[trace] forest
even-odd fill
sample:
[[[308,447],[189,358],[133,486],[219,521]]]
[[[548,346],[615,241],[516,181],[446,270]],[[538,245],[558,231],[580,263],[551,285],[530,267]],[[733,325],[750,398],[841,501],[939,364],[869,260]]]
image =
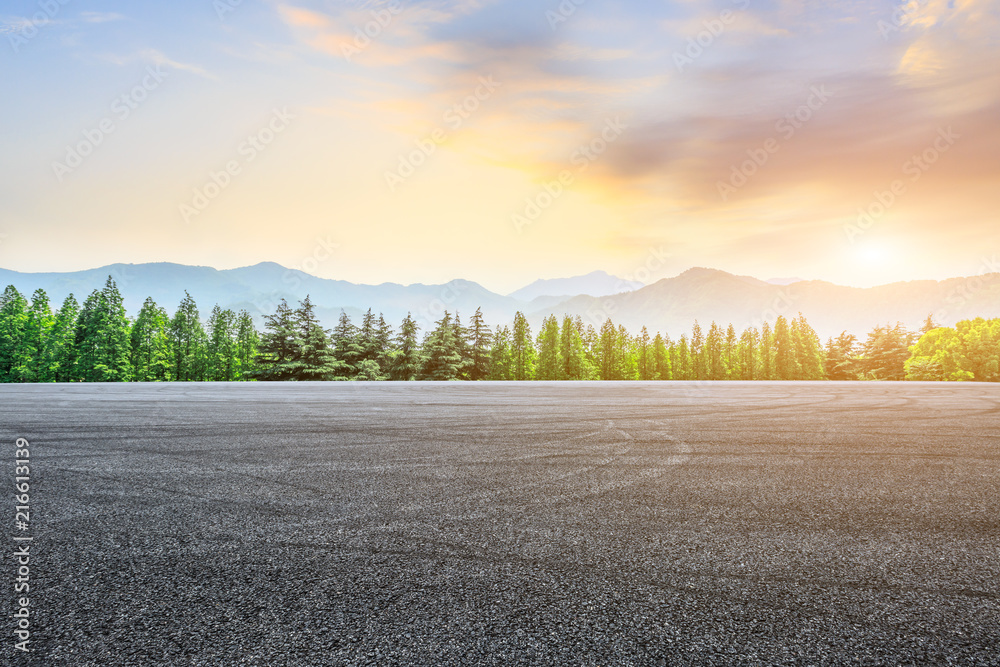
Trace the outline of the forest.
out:
[[[284,300],[265,319],[264,331],[257,330],[249,313],[213,307],[204,323],[194,299],[187,293],[172,315],[148,297],[135,318],[128,317],[117,285],[110,276],[103,288],[94,290],[81,305],[71,293],[54,313],[46,292],[37,289],[29,300],[9,285],[0,297],[0,382],[292,381],[533,380],[881,380],[1000,381],[1000,319],[965,320],[952,327],[940,327],[929,316],[919,332],[909,331],[900,324],[878,326],[863,340],[845,332],[823,343],[801,314],[737,332],[733,325],[710,324],[705,330],[698,322],[675,340],[663,333],[631,332],[607,319],[597,328],[577,318],[548,316],[535,336],[521,311],[510,325],[490,327],[479,309],[463,324],[459,314],[445,311],[432,329],[421,334],[417,322],[408,314],[397,329],[369,310],[356,325],[344,311],[332,331],[323,329],[308,296],[293,308]]]

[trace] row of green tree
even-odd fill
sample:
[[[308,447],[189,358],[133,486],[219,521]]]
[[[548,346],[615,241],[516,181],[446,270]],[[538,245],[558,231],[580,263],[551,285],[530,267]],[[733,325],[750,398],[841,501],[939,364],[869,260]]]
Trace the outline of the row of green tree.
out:
[[[676,340],[659,333],[651,335],[644,326],[637,336],[607,319],[598,329],[579,318],[547,316],[536,337],[522,312],[516,313],[511,326],[489,327],[478,309],[465,326],[458,315],[446,312],[422,338],[417,322],[408,314],[397,330],[369,309],[358,326],[343,311],[334,329],[324,330],[308,297],[293,309],[283,299],[258,333],[249,314],[215,307],[203,325],[195,301],[187,294],[172,317],[150,298],[133,320],[127,317],[118,288],[110,277],[102,289],[93,291],[81,307],[71,294],[53,314],[45,291],[37,289],[30,302],[10,285],[0,297],[0,382],[100,381],[381,380],[965,380],[995,381],[1000,379],[1000,320],[961,321],[954,329],[939,327],[929,318],[920,332],[910,332],[901,325],[877,327],[863,341],[845,332],[823,344],[802,314],[742,331],[712,323],[705,331],[698,323]]]
[[[104,287],[91,293],[81,306],[71,293],[54,313],[44,290],[36,290],[29,303],[13,286],[8,286],[0,297],[0,382],[17,382],[224,381],[248,379],[257,367],[259,336],[248,313],[214,307],[205,326],[201,321],[195,301],[187,294],[172,317],[148,297],[134,321],[127,317],[122,296],[110,276]]]

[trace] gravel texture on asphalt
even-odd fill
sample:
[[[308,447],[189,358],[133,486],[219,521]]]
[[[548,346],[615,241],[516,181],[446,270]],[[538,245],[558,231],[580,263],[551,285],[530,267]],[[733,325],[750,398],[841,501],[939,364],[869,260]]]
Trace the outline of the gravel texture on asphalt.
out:
[[[52,385],[0,386],[0,414],[8,539],[2,572],[6,609],[0,663],[50,665],[836,665],[959,665],[1000,663],[1000,385],[908,383],[397,383]],[[31,442],[31,648],[27,655],[14,650],[14,440],[19,436]]]

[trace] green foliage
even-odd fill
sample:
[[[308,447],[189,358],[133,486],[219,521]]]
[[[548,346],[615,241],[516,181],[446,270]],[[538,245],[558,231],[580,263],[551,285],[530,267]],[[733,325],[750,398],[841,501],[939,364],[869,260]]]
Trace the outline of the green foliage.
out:
[[[449,312],[445,311],[443,317],[436,324],[436,328],[430,332],[424,342],[423,351],[424,360],[421,370],[420,379],[427,380],[444,381],[460,379],[460,373],[462,361],[453,318]]]
[[[147,297],[132,327],[130,336],[131,350],[131,361],[133,369],[133,380],[142,382],[161,381],[169,381],[173,379],[172,372],[173,368],[170,337],[168,330],[170,321],[166,311],[158,306],[151,297]]]
[[[171,374],[176,381],[203,381],[208,370],[207,345],[207,335],[201,322],[196,302],[186,290],[185,295],[171,320],[168,330],[172,353],[172,362]]]
[[[412,381],[419,375],[422,364],[422,359],[417,338],[419,327],[409,312],[402,323],[399,335],[396,340],[396,349],[390,353],[390,379],[397,381]]]
[[[491,357],[490,353],[493,341],[493,335],[491,330],[484,320],[481,308],[477,309],[470,322],[468,330],[468,340],[472,364],[469,369],[469,379],[475,381],[486,379],[490,375]]]
[[[113,279],[109,276],[103,289],[94,291],[85,301],[77,319],[75,342],[77,353],[77,367],[80,378],[86,382],[124,382],[130,380],[132,372],[130,359],[131,353],[130,325],[126,315],[121,295]]]
[[[535,380],[563,380],[565,375],[565,369],[561,354],[561,337],[559,324],[554,315],[545,318],[541,329],[538,335],[537,346],[538,350],[535,376]]]
[[[519,311],[515,313],[510,345],[513,380],[521,381],[534,379],[535,373],[535,360],[536,354],[529,325],[523,313]]]
[[[46,292],[37,289],[29,302],[11,285],[0,296],[0,382],[271,380],[553,380],[822,380],[950,380],[1000,381],[1000,319],[963,320],[953,328],[938,327],[928,316],[919,338],[899,324],[876,327],[862,344],[846,331],[823,345],[801,312],[794,320],[779,316],[772,328],[767,322],[738,334],[734,326],[711,323],[706,336],[697,322],[676,340],[643,327],[636,336],[607,318],[598,331],[578,318],[546,316],[536,339],[523,313],[517,312],[512,325],[489,329],[479,308],[465,328],[457,314],[446,313],[420,345],[417,324],[408,313],[397,335],[384,319],[368,310],[359,329],[343,311],[333,332],[322,329],[309,296],[293,311],[284,300],[266,317],[264,334],[257,332],[250,314],[214,307],[204,329],[194,299],[187,293],[172,318],[149,297],[132,324],[126,317],[121,294],[110,276],[102,289],[93,291],[81,306],[71,294],[53,314]]]
[[[958,322],[954,328],[936,328],[926,331],[910,349],[911,354],[905,363],[906,380],[960,381],[967,380],[993,382],[1000,381],[1000,319],[977,319]]]
[[[8,285],[0,299],[0,382],[20,382],[24,380],[28,360],[25,355],[27,350],[24,345],[25,331],[28,319],[27,308],[27,302],[14,286]]]

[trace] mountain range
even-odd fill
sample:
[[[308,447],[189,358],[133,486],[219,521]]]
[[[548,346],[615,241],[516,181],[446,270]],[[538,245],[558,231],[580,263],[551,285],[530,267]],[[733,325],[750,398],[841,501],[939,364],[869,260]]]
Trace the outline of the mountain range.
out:
[[[247,309],[261,326],[264,315],[272,312],[282,297],[292,305],[309,295],[324,326],[333,327],[342,309],[356,321],[369,307],[396,326],[409,311],[425,331],[446,311],[461,313],[464,321],[480,306],[488,324],[508,324],[518,309],[526,314],[535,332],[547,314],[579,316],[597,328],[607,317],[636,333],[643,327],[676,336],[689,331],[696,319],[704,326],[714,321],[724,326],[732,323],[737,331],[802,312],[822,339],[846,331],[862,337],[876,325],[901,323],[916,330],[930,313],[942,326],[975,316],[1000,317],[1000,272],[940,281],[907,281],[869,288],[848,287],[815,280],[766,281],[713,269],[695,268],[646,286],[600,272],[565,279],[540,280],[507,295],[495,294],[477,283],[461,279],[438,285],[384,283],[367,285],[322,278],[266,261],[253,266],[227,270],[167,263],[116,264],[89,270],[64,273],[26,273],[0,269],[0,286],[11,284],[28,297],[37,288],[45,289],[55,309],[71,291],[80,301],[112,275],[123,294],[127,311],[134,316],[148,295],[171,313],[188,290],[198,304],[204,319],[214,304],[236,310]]]

